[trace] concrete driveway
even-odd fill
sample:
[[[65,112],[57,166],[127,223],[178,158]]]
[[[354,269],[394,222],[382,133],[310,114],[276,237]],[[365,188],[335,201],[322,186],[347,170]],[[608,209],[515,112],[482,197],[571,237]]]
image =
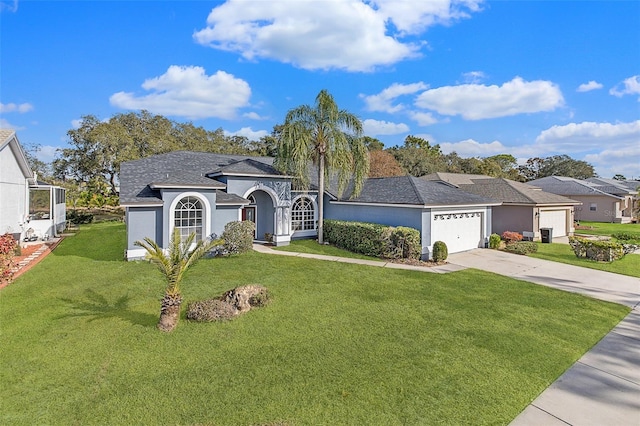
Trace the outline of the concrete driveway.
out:
[[[453,254],[447,260],[452,264],[462,267],[475,268],[564,290],[579,293],[599,299],[619,303],[633,308],[632,312],[608,334],[542,393],[512,422],[511,426],[562,425],[640,425],[640,279],[487,249],[479,249],[468,252]]]

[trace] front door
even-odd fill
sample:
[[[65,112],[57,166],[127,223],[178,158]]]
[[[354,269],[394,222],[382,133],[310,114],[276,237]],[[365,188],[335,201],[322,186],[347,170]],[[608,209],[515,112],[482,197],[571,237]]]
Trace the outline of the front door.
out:
[[[256,207],[254,206],[247,206],[242,209],[242,220],[245,221],[245,220],[250,221],[254,223],[254,238],[256,238],[257,233],[256,212]]]

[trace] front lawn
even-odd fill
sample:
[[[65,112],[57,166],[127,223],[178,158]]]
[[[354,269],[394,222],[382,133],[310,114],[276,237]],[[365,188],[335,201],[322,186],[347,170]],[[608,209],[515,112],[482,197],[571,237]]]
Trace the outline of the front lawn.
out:
[[[615,273],[636,277],[640,277],[640,255],[636,254],[629,254],[620,259],[610,263],[602,262],[598,262],[583,258],[578,258],[568,244],[555,243],[549,244],[538,243],[538,251],[529,255],[529,256],[573,265]]]
[[[588,235],[601,235],[610,236],[615,233],[625,232],[640,233],[640,224],[636,223],[625,224],[615,223],[589,222],[584,221],[580,221],[580,227],[586,227],[590,229],[579,229],[576,225],[575,234]]]
[[[260,283],[272,291],[273,303],[226,323],[191,323],[183,319],[171,335],[155,329],[163,286],[160,274],[147,262],[123,262],[124,225],[117,222],[84,226],[75,236],[65,239],[51,255],[0,292],[0,384],[0,424],[204,424],[209,425],[424,424],[508,424],[525,407],[629,312],[626,307],[475,270],[439,274],[389,269],[300,258],[250,253],[232,258],[203,260],[185,275],[183,294],[187,302],[211,297],[241,284]]]

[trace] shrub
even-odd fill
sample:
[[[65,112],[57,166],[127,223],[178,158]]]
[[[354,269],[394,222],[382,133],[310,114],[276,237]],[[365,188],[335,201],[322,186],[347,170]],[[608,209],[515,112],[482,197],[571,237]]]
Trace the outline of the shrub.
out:
[[[229,255],[243,253],[251,250],[253,242],[255,225],[250,221],[234,221],[226,224],[223,233],[221,237],[224,241],[224,252]]]
[[[66,213],[66,219],[70,221],[75,225],[91,223],[94,219],[94,215],[90,213],[82,212],[77,211],[79,210],[71,210]]]
[[[640,242],[640,233],[630,232],[617,232],[619,233],[615,233],[611,234],[612,237],[620,241],[628,242],[632,241],[636,241]]]
[[[524,238],[523,237],[520,233],[510,231],[506,231],[502,233],[502,238],[507,244],[520,241]]]
[[[442,262],[446,260],[448,256],[448,249],[445,243],[441,241],[436,241],[433,246],[433,260],[436,262]]]
[[[508,244],[505,248],[506,251],[517,254],[524,255],[537,252],[539,248],[535,242],[523,241],[518,241],[520,242],[515,242]]]
[[[569,243],[577,257],[581,258],[585,258],[597,261],[611,262],[621,258],[626,254],[623,245],[615,242],[591,240],[578,237],[569,237]]]
[[[7,233],[0,236],[0,284],[9,283],[13,277],[14,271],[14,258],[16,251],[16,247],[17,243],[11,234]]]
[[[420,234],[418,230],[406,227],[393,227],[372,223],[329,220],[324,220],[324,236],[326,241],[336,246],[349,251],[375,257],[395,259],[404,258],[419,259],[422,252]]]
[[[491,234],[489,238],[489,248],[494,249],[498,249],[500,246],[501,239],[500,235],[493,233],[495,234]]]

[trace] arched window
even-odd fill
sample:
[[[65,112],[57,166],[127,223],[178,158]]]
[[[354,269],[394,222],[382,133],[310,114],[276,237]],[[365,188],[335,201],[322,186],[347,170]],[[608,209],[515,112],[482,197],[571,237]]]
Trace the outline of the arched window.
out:
[[[293,204],[291,212],[292,231],[312,230],[316,230],[315,221],[314,206],[312,200],[305,197],[300,197]]]
[[[176,205],[174,213],[174,224],[175,228],[179,229],[181,237],[184,241],[192,232],[196,234],[195,242],[203,239],[203,209],[201,201],[197,197],[188,196],[181,199]]]

